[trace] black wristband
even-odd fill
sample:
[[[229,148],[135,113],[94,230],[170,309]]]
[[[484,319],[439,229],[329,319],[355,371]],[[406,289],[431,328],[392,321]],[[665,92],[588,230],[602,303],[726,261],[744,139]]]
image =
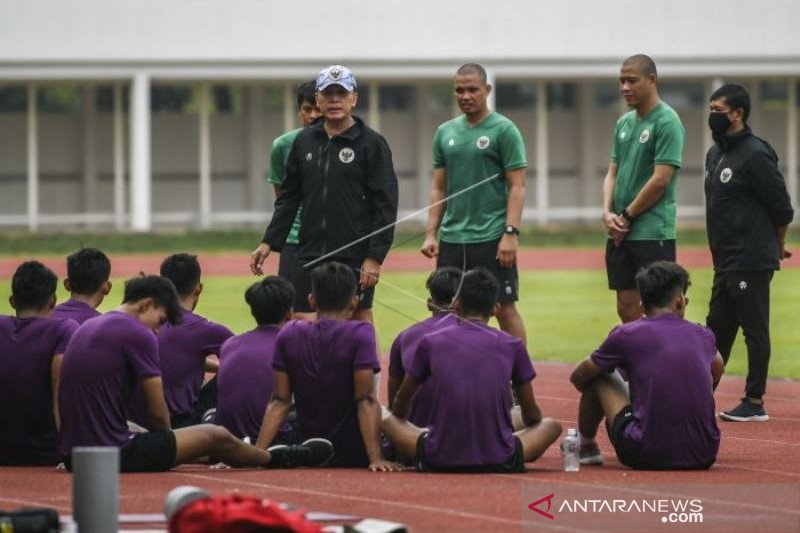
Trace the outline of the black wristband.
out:
[[[626,207],[625,209],[623,209],[619,216],[628,221],[628,223],[632,223],[633,222],[633,218],[628,212]]]

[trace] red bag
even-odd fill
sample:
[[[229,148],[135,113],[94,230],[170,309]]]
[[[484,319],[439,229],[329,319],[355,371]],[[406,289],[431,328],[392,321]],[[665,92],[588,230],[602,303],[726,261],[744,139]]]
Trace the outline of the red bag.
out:
[[[322,529],[318,524],[305,519],[303,512],[283,510],[276,502],[245,496],[233,495],[231,496],[205,498],[194,501],[177,511],[169,522],[169,533],[252,533],[273,532],[296,533],[321,533]]]

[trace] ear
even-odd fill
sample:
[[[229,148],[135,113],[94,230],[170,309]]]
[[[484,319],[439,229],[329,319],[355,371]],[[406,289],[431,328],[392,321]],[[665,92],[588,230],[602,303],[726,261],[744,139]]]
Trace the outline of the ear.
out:
[[[432,312],[434,312],[440,310],[434,304],[433,300],[429,297],[426,302],[427,306],[427,309]]]
[[[359,297],[355,294],[351,299],[348,306],[347,310],[351,318],[354,314],[355,314],[358,308],[359,302]]]
[[[54,308],[56,304],[57,300],[55,293],[51,296],[49,303],[48,304],[48,309],[52,311]]]
[[[202,292],[204,287],[202,282],[200,283],[199,283],[195,289],[194,294],[195,296],[199,296]]]
[[[453,302],[451,308],[452,306],[452,310],[458,315],[461,316],[463,313],[463,307],[460,299],[456,298]]]
[[[64,287],[67,292],[71,292],[71,284],[69,280],[69,278],[64,278],[63,283],[63,285]]]
[[[358,99],[358,93],[359,92],[355,91],[353,93],[353,107],[355,107],[357,103]]]
[[[17,309],[16,304],[16,300],[14,296],[10,294],[9,299],[9,303],[12,308],[16,310]]]
[[[140,300],[136,303],[137,314],[142,315],[150,311],[154,306],[154,301],[151,296]]]
[[[307,296],[307,300],[312,311],[316,311],[317,309],[317,304],[315,296],[314,297],[313,293]]]
[[[500,309],[500,305],[499,303],[495,303],[492,310],[491,316],[497,317],[499,315]]]
[[[294,311],[293,308],[290,308],[284,317],[284,321],[288,321],[293,319],[294,315]]]
[[[110,280],[106,280],[101,287],[101,291],[104,296],[107,296],[110,292],[112,288],[112,283]]]
[[[491,94],[492,90],[493,90],[493,86],[490,84],[488,84],[486,85],[487,89],[487,94]]]

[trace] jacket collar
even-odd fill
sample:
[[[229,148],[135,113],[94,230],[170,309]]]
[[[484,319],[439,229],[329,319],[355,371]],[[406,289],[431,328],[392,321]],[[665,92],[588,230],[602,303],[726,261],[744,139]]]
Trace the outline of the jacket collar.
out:
[[[731,135],[727,135],[714,139],[720,150],[724,152],[729,150],[738,145],[743,140],[753,135],[749,126],[746,126],[745,129],[737,133]]]
[[[366,127],[362,119],[357,116],[353,115],[354,123],[352,126],[343,132],[335,136],[335,138],[340,138],[355,141],[362,135],[365,128]],[[324,118],[320,118],[308,126],[316,135],[323,135],[327,137],[327,133],[324,128]]]

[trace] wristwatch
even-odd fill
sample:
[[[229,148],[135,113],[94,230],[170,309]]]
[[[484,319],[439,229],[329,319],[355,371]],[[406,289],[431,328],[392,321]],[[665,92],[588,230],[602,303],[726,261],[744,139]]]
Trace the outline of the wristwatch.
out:
[[[509,224],[505,226],[504,230],[504,234],[509,235],[518,235],[520,234],[520,230],[516,227],[513,225]]]
[[[633,222],[633,218],[628,212],[626,207],[625,209],[623,209],[619,216],[624,219],[629,223]]]

